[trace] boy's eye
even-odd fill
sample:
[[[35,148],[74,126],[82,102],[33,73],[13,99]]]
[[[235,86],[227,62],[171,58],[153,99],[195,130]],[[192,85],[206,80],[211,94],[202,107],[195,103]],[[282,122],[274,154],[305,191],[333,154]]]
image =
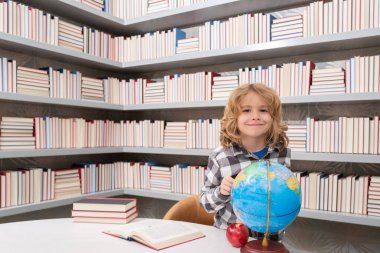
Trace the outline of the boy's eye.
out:
[[[264,108],[259,111],[263,112],[268,112],[268,109]]]
[[[242,112],[250,112],[250,109],[243,109]]]

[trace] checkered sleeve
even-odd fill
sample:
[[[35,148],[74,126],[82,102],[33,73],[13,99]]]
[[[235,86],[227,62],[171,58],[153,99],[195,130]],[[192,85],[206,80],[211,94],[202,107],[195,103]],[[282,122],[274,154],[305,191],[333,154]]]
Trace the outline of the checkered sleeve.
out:
[[[214,212],[219,210],[226,206],[224,205],[230,201],[230,196],[226,196],[220,193],[220,185],[223,178],[222,178],[218,162],[215,157],[211,155],[209,158],[208,165],[205,178],[205,182],[200,194],[200,202],[201,204],[207,212]]]

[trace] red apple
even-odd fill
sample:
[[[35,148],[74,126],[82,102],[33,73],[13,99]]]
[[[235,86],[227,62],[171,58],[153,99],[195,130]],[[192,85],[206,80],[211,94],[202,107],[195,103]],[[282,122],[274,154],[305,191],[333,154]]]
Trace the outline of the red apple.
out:
[[[247,242],[248,241],[249,233],[248,229],[244,224],[240,223],[233,223],[228,226],[226,233],[226,237],[233,247],[240,247],[244,246]]]

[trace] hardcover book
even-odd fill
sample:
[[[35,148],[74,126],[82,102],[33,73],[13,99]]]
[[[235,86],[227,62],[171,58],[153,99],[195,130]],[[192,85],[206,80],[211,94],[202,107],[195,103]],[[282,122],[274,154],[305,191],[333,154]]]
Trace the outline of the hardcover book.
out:
[[[94,197],[92,198],[86,198],[73,203],[73,210],[97,211],[99,211],[122,212],[124,212],[136,206],[136,199],[130,198],[98,198]]]
[[[156,250],[160,250],[201,238],[206,236],[202,232],[189,224],[183,223],[183,222],[164,220],[142,220],[144,221],[135,222],[128,224],[119,230],[111,230],[103,231],[103,233],[123,239],[136,241],[146,246]]]

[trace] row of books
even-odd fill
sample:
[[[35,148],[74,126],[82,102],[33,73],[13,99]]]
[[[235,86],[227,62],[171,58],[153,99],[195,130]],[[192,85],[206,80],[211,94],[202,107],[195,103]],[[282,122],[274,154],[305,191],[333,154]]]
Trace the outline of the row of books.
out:
[[[207,2],[207,0],[100,0],[75,0],[81,2],[99,11],[102,11],[110,15],[126,20],[140,17],[148,15],[154,13],[162,11],[169,10],[182,7],[200,3]]]
[[[11,0],[10,0],[0,2],[0,14],[2,18],[0,20],[0,32],[8,33],[14,35],[40,42],[54,45],[58,45],[58,26],[59,18],[49,13],[43,11]]]
[[[289,96],[306,96],[310,94],[310,89],[311,82],[312,72],[315,68],[315,63],[308,61],[304,62],[292,63],[286,63],[281,66],[275,65],[270,66],[266,67],[261,66],[249,68],[249,67],[239,69],[239,84],[252,83],[262,83],[275,90],[276,90],[280,97]]]
[[[337,120],[319,120],[312,118],[307,118],[306,122],[307,134],[307,141],[306,146],[307,152],[345,153],[364,154],[380,154],[380,134],[379,116],[374,116],[373,118],[365,117],[341,117]]]
[[[33,169],[10,170],[0,170],[0,208],[34,203],[39,203],[43,201],[55,199],[60,199],[78,196],[81,194],[81,190],[79,170],[75,169],[56,170],[37,168],[31,168]]]
[[[72,168],[61,169],[39,168],[28,168],[16,170],[0,170],[0,208],[41,202],[42,201],[75,197],[85,194],[105,191],[125,188],[136,189],[140,189],[172,193],[189,194],[189,195],[198,194],[203,186],[206,167],[183,164],[179,164],[171,166],[163,166],[153,162],[113,162],[115,163],[97,164],[88,163],[76,165]]]
[[[100,120],[88,121],[76,118],[70,119],[51,118],[47,117],[43,118],[35,117],[36,148],[67,148],[129,146],[138,147],[154,147],[177,148],[199,148],[210,149],[219,146],[219,140],[220,122],[218,119],[200,120],[190,120],[187,122],[175,122],[153,121],[146,120],[142,121],[123,121],[117,122],[106,120],[107,121]],[[11,148],[20,148],[19,143],[15,143]]]
[[[88,193],[123,188],[145,189],[147,190],[188,194],[198,194],[203,185],[206,167],[200,166],[189,166],[185,164],[179,164],[171,167],[154,165],[154,163],[117,162],[110,164],[87,164],[80,168],[57,170],[35,168],[16,171],[3,170],[0,174],[0,200],[1,208],[39,202],[47,200],[73,197]],[[374,176],[343,176],[339,173],[329,174],[318,172],[294,172],[301,185],[302,203],[302,208],[369,215],[380,215],[380,177]]]
[[[343,20],[347,21],[349,16],[355,17],[352,21],[351,30],[372,28],[379,27],[380,20],[376,15],[379,11],[377,1],[368,1],[363,2],[352,0],[336,0],[323,4],[323,0],[317,3],[323,7],[316,12],[314,3],[307,7],[303,14],[276,18],[271,14],[258,13],[241,15],[223,20],[209,21],[198,27],[198,35],[178,43],[181,39],[186,39],[186,33],[178,28],[162,31],[150,32],[143,35],[136,35],[128,37],[116,36],[91,28],[75,25],[53,16],[43,13],[36,15],[37,10],[13,1],[1,2],[0,7],[5,14],[6,21],[0,24],[0,31],[36,40],[41,37],[44,42],[116,61],[124,62],[135,61],[171,56],[180,53],[228,48],[303,36],[313,36],[317,34],[303,30],[323,27],[322,34],[318,31],[318,35],[348,31],[349,28],[343,29]],[[42,26],[45,17],[53,22],[46,22],[46,27]]]
[[[171,166],[162,166],[155,162],[115,162],[106,164],[84,164],[80,171],[81,175],[82,194],[92,193],[102,191],[124,188],[152,190],[171,192],[185,194],[198,194],[203,184],[206,167],[202,166],[193,166],[186,164],[179,164]]]
[[[301,96],[327,94],[362,93],[373,92],[380,92],[380,71],[375,71],[380,69],[380,55],[374,56],[356,56],[345,61],[344,68],[334,68],[316,69],[315,64],[310,61],[294,63],[286,63],[281,66],[277,65],[239,68],[237,75],[229,73],[202,72],[186,74],[177,74],[164,76],[162,80],[136,79],[122,80],[111,77],[101,79],[85,77],[78,71],[63,69],[54,69],[50,67],[39,69],[30,68],[16,65],[16,61],[4,57],[0,58],[0,92],[8,92],[68,99],[81,99],[103,101],[107,103],[128,105],[137,104],[217,100],[226,100],[232,91],[240,85],[247,83],[263,83],[277,91],[280,96]]]
[[[153,33],[142,37],[140,35],[127,38],[115,36],[95,29],[84,26],[79,26],[65,21],[61,18],[17,2],[10,0],[4,2],[0,2],[0,13],[4,14],[4,19],[0,19],[0,32],[3,32],[37,41],[67,48],[75,51],[84,52],[93,55],[106,58],[117,61],[127,61],[127,56],[129,61],[141,59],[161,57],[175,55],[176,40],[185,37],[185,33],[177,28],[171,30]],[[151,50],[146,50],[149,46]]]
[[[199,27],[199,51],[227,48],[241,46],[258,43],[301,37],[305,37],[360,30],[375,28],[380,26],[380,7],[378,1],[335,0],[330,2],[318,1],[311,3],[302,10],[300,14],[296,15],[288,15],[284,16],[280,13],[273,14],[265,13],[245,14],[223,20],[210,21]],[[281,16],[276,18],[273,16]]]
[[[376,27],[379,23],[380,8],[378,1],[335,0],[330,2],[316,1],[311,3],[304,8],[303,12],[305,27],[304,33],[308,36],[320,35],[339,32],[343,32],[362,29],[366,29]],[[127,1],[123,0],[119,1],[115,0],[104,0],[104,3],[94,0],[76,0],[84,3],[100,11],[102,10],[111,15],[124,19],[129,19],[147,15],[152,13],[199,3],[208,1],[206,0],[146,0],[142,1],[132,0]]]
[[[303,13],[304,19],[304,36],[316,36],[320,35],[344,32],[374,28],[380,26],[380,6],[379,1],[366,0],[362,1],[352,0],[334,0],[332,1],[316,1],[309,4],[305,9]]]
[[[151,147],[211,149],[219,146],[220,119],[190,120],[186,122],[170,122],[145,120],[141,121],[122,121],[118,122],[107,120],[87,120],[80,118],[72,118],[66,119],[54,117],[38,117],[32,118],[10,117],[2,117],[0,121],[0,150],[25,149],[67,148],[120,147],[124,146],[141,147]],[[372,117],[341,117],[337,120],[319,120],[312,118],[306,118],[306,124],[289,124],[288,135],[290,142],[289,147],[296,151],[361,154],[380,154],[380,133],[379,115]]]
[[[268,66],[248,67],[239,69],[239,84],[249,83],[253,83],[257,82],[266,84],[277,91],[280,96],[301,96],[312,95],[331,94],[379,92],[380,88],[380,58],[378,54],[373,56],[355,56],[345,61],[344,68],[331,68],[317,69],[314,63],[309,61],[294,63],[286,63],[281,66],[276,65]]]
[[[380,216],[380,177],[376,176],[354,176],[352,175],[344,176],[338,173],[328,174],[320,172],[312,172],[308,173],[302,172],[294,172],[300,182],[301,186],[302,204],[302,208],[338,212]]]

